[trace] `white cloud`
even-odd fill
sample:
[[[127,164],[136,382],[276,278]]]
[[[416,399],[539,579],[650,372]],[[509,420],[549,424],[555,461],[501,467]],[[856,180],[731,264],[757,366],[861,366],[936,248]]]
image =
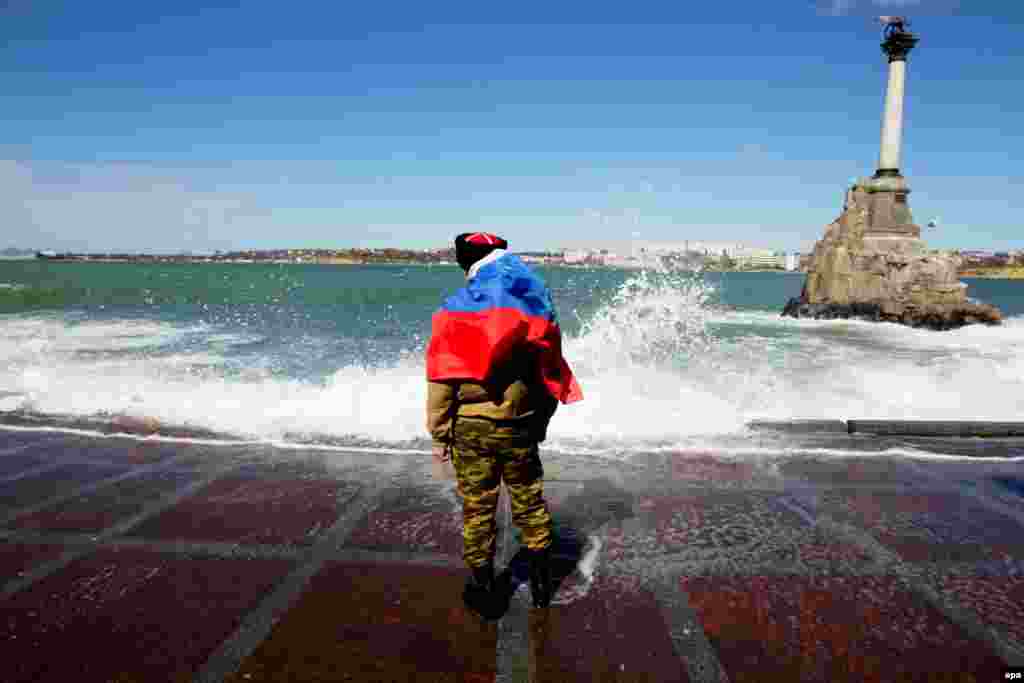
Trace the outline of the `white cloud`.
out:
[[[4,226],[4,241],[13,246],[76,250],[121,251],[154,251],[186,248],[199,251],[232,246],[237,240],[225,230],[236,220],[257,221],[265,218],[254,197],[245,192],[218,189],[215,184],[194,180],[188,170],[173,170],[133,163],[78,164],[57,162],[0,160],[0,225]]]
[[[815,6],[819,14],[830,16],[838,16],[861,15],[871,16],[880,11],[919,10],[931,13],[944,13],[955,8],[959,4],[957,0],[816,0]]]
[[[844,16],[850,13],[855,4],[855,0],[819,0],[818,5],[819,13],[825,14],[831,16]]]

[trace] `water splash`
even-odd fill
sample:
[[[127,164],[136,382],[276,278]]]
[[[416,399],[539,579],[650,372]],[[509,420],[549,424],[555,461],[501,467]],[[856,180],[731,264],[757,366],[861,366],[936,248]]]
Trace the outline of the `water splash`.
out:
[[[944,334],[870,322],[785,320],[774,313],[734,310],[718,304],[719,292],[697,272],[650,270],[632,273],[620,287],[602,293],[592,312],[579,315],[579,331],[565,338],[565,352],[581,382],[586,400],[560,409],[549,431],[548,448],[625,457],[640,450],[709,447],[738,452],[746,420],[761,418],[1017,419],[1024,410],[1024,319],[1010,319],[1000,328],[970,327]],[[351,350],[366,346],[362,327],[347,337],[332,328],[321,332],[308,328],[272,338],[255,316],[247,327],[231,322],[175,322],[136,318],[93,318],[68,312],[60,314],[0,316],[0,410],[49,415],[156,418],[160,423],[273,441],[292,439],[337,444],[423,444],[424,365],[422,355],[427,327],[416,324],[395,325],[404,336],[376,341],[405,351],[364,355]],[[580,270],[579,287],[593,282]]]
[[[713,312],[710,306],[716,292],[716,288],[705,280],[699,271],[652,269],[639,271],[622,284],[607,303],[588,320],[581,320],[580,334],[566,342],[566,353],[578,366],[580,375],[599,375],[606,372],[640,367],[668,369],[685,366],[687,359],[709,351],[716,342],[707,325]]]

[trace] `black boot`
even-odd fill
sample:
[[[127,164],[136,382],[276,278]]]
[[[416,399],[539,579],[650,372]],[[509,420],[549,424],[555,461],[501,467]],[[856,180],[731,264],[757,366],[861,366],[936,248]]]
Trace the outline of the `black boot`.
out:
[[[549,606],[552,598],[553,591],[550,561],[550,547],[541,550],[529,552],[529,569],[531,593],[534,607],[545,608]]]
[[[495,601],[495,583],[493,565],[489,563],[480,567],[472,568],[472,573],[466,584],[463,594],[463,600],[467,608],[474,613],[484,618],[493,618],[489,616],[494,612],[493,605]]]

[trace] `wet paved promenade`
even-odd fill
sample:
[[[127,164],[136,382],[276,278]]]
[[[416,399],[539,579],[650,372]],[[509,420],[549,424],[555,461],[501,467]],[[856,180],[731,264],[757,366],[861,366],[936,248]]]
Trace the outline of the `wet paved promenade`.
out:
[[[0,430],[0,657],[3,681],[695,681],[997,681],[1006,665],[1024,665],[1024,461],[1002,459],[929,459],[887,455],[814,455],[826,441],[786,454],[662,453],[619,464],[580,456],[546,455],[547,494],[556,522],[557,605],[546,611],[531,610],[526,589],[514,592],[507,614],[497,623],[483,623],[463,612],[459,506],[452,482],[434,479],[429,456],[365,451],[283,450],[251,445],[205,445]],[[500,509],[499,561],[514,586],[526,575],[507,507]],[[964,440],[958,450],[971,456],[1024,456],[1022,442]],[[862,440],[855,447],[878,448],[879,440]],[[929,448],[923,439],[904,446]]]

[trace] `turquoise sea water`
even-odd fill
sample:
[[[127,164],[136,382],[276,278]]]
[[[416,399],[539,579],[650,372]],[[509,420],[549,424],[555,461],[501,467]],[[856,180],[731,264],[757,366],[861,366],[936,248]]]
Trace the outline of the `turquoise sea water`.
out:
[[[463,284],[461,272],[454,266],[353,266],[250,264],[121,264],[0,261],[0,412],[103,419],[124,415],[155,418],[164,423],[259,439],[316,440],[403,445],[422,443],[424,398],[423,355],[431,314],[444,296]],[[799,294],[804,276],[790,273],[665,273],[590,269],[547,268],[539,270],[552,288],[566,340],[566,353],[582,384],[587,400],[562,409],[552,428],[551,443],[611,451],[720,442],[743,431],[745,422],[757,418],[859,417],[1013,419],[1024,413],[1024,281],[968,280],[970,297],[1000,305],[1009,320],[999,328],[975,327],[944,333],[845,321],[822,322],[781,319],[777,313],[788,298]]]

